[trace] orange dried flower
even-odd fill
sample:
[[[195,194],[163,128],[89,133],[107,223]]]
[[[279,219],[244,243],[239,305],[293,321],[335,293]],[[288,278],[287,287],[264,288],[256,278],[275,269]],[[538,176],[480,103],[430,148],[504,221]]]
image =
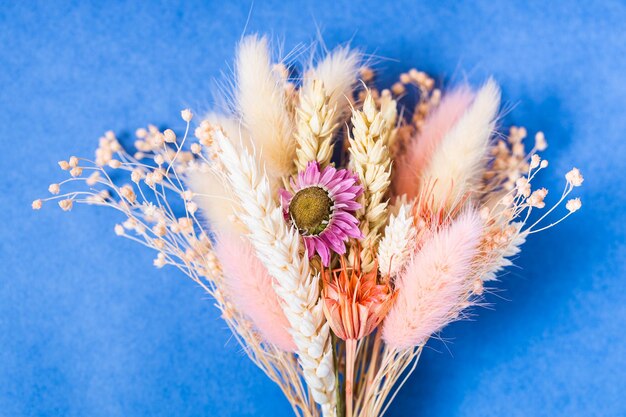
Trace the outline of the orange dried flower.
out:
[[[333,332],[340,338],[344,340],[358,340],[370,334],[383,320],[392,305],[395,295],[388,284],[377,284],[377,266],[367,273],[363,272],[359,261],[354,267],[348,267],[346,260],[342,256],[341,261],[341,267],[333,270],[322,270],[323,288],[322,292],[324,313]]]

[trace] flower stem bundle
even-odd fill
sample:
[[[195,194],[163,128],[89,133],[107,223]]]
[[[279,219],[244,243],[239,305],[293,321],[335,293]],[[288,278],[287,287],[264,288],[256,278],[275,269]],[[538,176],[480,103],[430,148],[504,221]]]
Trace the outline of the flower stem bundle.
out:
[[[359,52],[343,47],[305,64],[297,75],[273,55],[266,37],[250,36],[242,39],[237,51],[231,105],[226,113],[211,113],[197,122],[190,109],[180,113],[185,125],[181,134],[151,126],[137,130],[132,152],[110,131],[101,138],[93,159],[72,157],[58,163],[69,177],[49,186],[50,197],[33,201],[34,210],[53,200],[66,212],[79,203],[113,208],[124,216],[113,232],[155,250],[155,267],[175,266],[212,296],[228,327],[251,360],[281,389],[298,417],[377,417],[383,415],[415,367],[426,344],[452,322],[466,317],[481,301],[487,285],[508,265],[529,236],[559,223],[582,207],[580,199],[568,197],[584,180],[576,167],[565,175],[565,188],[555,203],[548,205],[548,189],[534,187],[538,175],[549,163],[538,154],[548,146],[542,132],[537,133],[531,150],[525,150],[526,129],[512,126],[507,134],[498,131],[501,92],[492,78],[476,90],[465,84],[443,90],[425,73],[410,69],[389,89],[380,91],[372,86],[373,70],[366,67]]]

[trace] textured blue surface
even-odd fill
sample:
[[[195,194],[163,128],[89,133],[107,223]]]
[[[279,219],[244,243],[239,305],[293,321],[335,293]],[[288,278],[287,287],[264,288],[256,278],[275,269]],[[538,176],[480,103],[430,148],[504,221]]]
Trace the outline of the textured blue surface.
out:
[[[28,209],[32,199],[45,194],[48,184],[62,178],[55,163],[71,154],[91,155],[99,135],[108,129],[126,133],[150,122],[180,127],[179,110],[186,105],[203,111],[212,104],[213,81],[232,59],[234,45],[244,30],[250,3],[186,1],[177,8],[149,2],[44,2],[29,4],[0,2],[0,208],[0,416],[290,416],[290,408],[279,392],[242,354],[202,291],[172,269],[156,270],[151,267],[153,252],[114,236],[111,226],[120,218],[104,210],[76,208],[70,216],[50,207],[35,214]],[[443,79],[467,77],[476,84],[492,73],[500,82],[510,109],[505,124],[524,124],[532,131],[543,128],[550,143],[551,171],[542,178],[556,195],[564,172],[574,163],[586,174],[582,211],[569,221],[529,241],[517,263],[489,299],[494,309],[480,311],[476,321],[455,324],[443,332],[450,344],[433,343],[391,409],[388,416],[626,416],[625,258],[626,88],[626,6],[616,1],[535,2],[517,6],[504,1],[438,2],[438,6],[406,1],[381,2],[377,5],[335,0],[314,2],[259,1],[254,5],[247,31],[264,31],[284,40],[285,50],[314,38],[319,25],[329,47],[348,40],[381,58],[380,66],[394,75],[415,65]]]

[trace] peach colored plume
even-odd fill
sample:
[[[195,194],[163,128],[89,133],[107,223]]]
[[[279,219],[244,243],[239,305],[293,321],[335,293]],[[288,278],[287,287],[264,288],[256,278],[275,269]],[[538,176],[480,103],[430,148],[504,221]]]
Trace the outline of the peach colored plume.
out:
[[[467,305],[467,299],[472,287],[471,271],[473,260],[477,257],[482,228],[480,217],[475,211],[468,211],[463,213],[446,228],[434,234],[408,264],[404,272],[396,278],[397,297],[393,306],[383,324],[383,339],[390,347],[400,350],[423,344],[432,335],[457,318],[462,309]]]
[[[416,197],[419,190],[419,178],[421,170],[425,168],[438,145],[445,135],[454,125],[463,114],[472,102],[473,94],[469,86],[463,85],[444,95],[440,104],[427,119],[420,132],[416,137],[412,137],[408,143],[404,155],[397,159],[394,172],[394,193],[398,196],[405,194],[410,198]]]
[[[217,239],[216,253],[221,262],[224,273],[229,300],[252,321],[265,341],[269,342],[286,351],[294,352],[296,347],[292,337],[288,330],[289,324],[282,310],[279,299],[272,285],[272,278],[263,264],[257,257],[251,244],[243,237],[233,234],[221,233]]]

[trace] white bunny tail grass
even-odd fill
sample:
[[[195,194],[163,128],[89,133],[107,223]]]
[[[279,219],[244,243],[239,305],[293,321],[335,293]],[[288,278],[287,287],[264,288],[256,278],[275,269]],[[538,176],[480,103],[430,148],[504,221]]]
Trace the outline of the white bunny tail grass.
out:
[[[307,72],[303,83],[305,87],[314,80],[320,80],[323,84],[326,91],[329,96],[329,107],[336,108],[336,112],[337,122],[350,115],[350,106],[354,89],[359,77],[359,70],[361,66],[363,57],[361,53],[348,47],[339,47],[334,50],[323,59],[313,68]]]
[[[463,198],[466,193],[476,189],[481,181],[489,148],[490,140],[494,129],[500,102],[500,90],[495,81],[489,79],[478,92],[473,102],[468,109],[444,137],[436,149],[428,166],[422,176],[422,184],[429,183],[434,184],[432,192],[436,206],[443,204],[449,208]]]
[[[242,210],[238,213],[239,217],[248,228],[250,241],[254,247],[259,258],[274,278],[274,288],[282,302],[282,307],[290,326],[305,379],[314,399],[321,406],[324,417],[336,417],[335,373],[329,326],[325,319],[319,296],[319,276],[311,274],[307,255],[300,256],[300,236],[296,230],[287,226],[281,209],[273,200],[269,181],[251,154],[245,149],[239,150],[234,147],[230,140],[218,131],[215,136],[217,145],[220,149],[219,157],[227,172],[226,174],[241,204]]]
[[[238,203],[229,186],[215,169],[212,163],[200,162],[189,167],[185,172],[184,180],[188,187],[194,194],[194,200],[213,231],[218,232],[239,234],[246,230],[241,224],[234,221],[234,214],[239,208]],[[236,147],[250,147],[250,136],[246,129],[234,118],[216,113],[208,113],[196,130],[196,137],[201,140],[208,139],[210,142],[213,129],[221,129],[229,138],[233,138],[233,142]],[[205,161],[209,161],[213,159],[211,155],[207,155]]]
[[[237,108],[243,123],[250,132],[254,146],[262,157],[271,180],[275,182],[278,178],[290,175],[292,171],[296,144],[293,134],[293,126],[292,119],[288,106],[285,79],[274,71],[267,39],[256,35],[244,37],[238,47],[236,62],[236,96]]]
[[[192,169],[188,169],[185,174],[185,182],[194,195],[194,200],[201,212],[208,222],[211,229],[216,232],[240,234],[243,231],[233,222],[234,208],[236,201],[220,175],[207,165],[203,165]]]
[[[397,213],[390,216],[389,223],[385,228],[384,236],[381,240],[379,245],[378,252],[379,270],[382,276],[394,277],[401,271],[414,252],[417,235],[416,230],[413,224],[414,218],[411,213],[411,206],[403,203],[399,208]]]

